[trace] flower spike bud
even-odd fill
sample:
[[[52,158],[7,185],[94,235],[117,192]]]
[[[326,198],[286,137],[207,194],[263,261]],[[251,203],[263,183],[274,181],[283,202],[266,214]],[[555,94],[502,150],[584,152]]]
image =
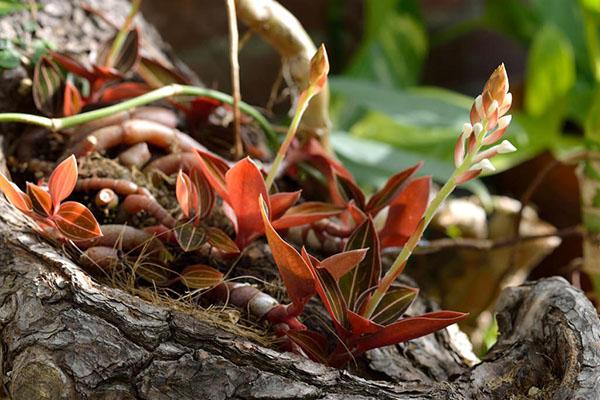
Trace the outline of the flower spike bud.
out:
[[[496,130],[491,133],[483,139],[482,144],[485,145],[490,145],[496,143],[503,135],[507,129],[512,119],[512,115],[506,115],[498,119],[497,126]]]
[[[482,170],[480,169],[478,170],[470,170],[464,173],[456,178],[456,184],[459,185],[467,182],[477,177],[481,174]]]
[[[507,93],[502,104],[500,105],[499,110],[499,116],[503,116],[510,108],[512,104],[512,93],[508,92],[510,93]]]
[[[481,133],[483,130],[483,126],[481,123],[477,123],[473,125],[473,130],[475,137],[478,137]]]
[[[498,145],[492,147],[478,154],[474,157],[473,162],[475,163],[479,162],[484,159],[490,159],[499,154],[504,154],[513,152],[517,150],[515,146],[508,140],[504,140]]]
[[[509,83],[507,73],[504,64],[501,64],[491,75],[484,87],[483,91],[484,97],[487,93],[491,99],[497,101],[498,104],[504,104],[504,99],[509,90]]]
[[[472,171],[480,170],[483,172],[492,172],[496,171],[496,169],[489,159],[486,158],[472,165],[470,169]]]
[[[504,154],[514,152],[518,149],[508,140],[503,140],[500,144],[500,145],[495,146],[496,150],[497,150],[498,154]]]
[[[315,88],[319,91],[324,87],[327,80],[327,76],[329,72],[329,63],[327,53],[324,45],[322,43],[321,45],[311,60],[310,64],[310,68],[309,85]]]
[[[455,146],[454,155],[454,163],[457,168],[464,161],[465,149],[465,143],[469,138],[469,142],[471,141],[470,138],[473,131],[473,126],[469,123],[465,123],[463,126],[462,131],[459,137]]]
[[[485,112],[483,104],[483,99],[481,95],[480,95],[476,97],[473,107],[475,108],[476,114],[476,119],[474,123],[472,120],[472,124],[474,124],[477,122],[481,122],[484,118],[485,120]]]

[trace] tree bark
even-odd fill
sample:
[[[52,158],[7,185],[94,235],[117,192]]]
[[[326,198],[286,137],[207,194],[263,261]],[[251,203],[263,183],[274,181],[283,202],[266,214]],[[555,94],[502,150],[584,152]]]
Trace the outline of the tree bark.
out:
[[[292,354],[279,352],[215,326],[189,312],[150,303],[123,291],[99,284],[69,259],[64,252],[35,236],[28,221],[2,198],[0,206],[0,360],[4,389],[12,399],[353,399],[498,399],[517,398],[596,399],[600,390],[600,323],[594,308],[581,292],[559,278],[547,279],[504,290],[497,307],[500,336],[496,345],[481,363],[474,365],[464,337],[453,328],[403,344],[372,351],[348,371],[331,369]],[[83,53],[114,33],[110,27],[76,7],[79,2],[42,1],[47,6],[38,13],[43,28],[37,33],[61,47]],[[27,70],[17,69],[3,73],[0,82],[0,111],[31,110],[30,96],[18,94]],[[87,0],[91,5],[120,21],[128,6],[125,0]],[[28,15],[22,12],[0,20],[0,31],[10,37],[7,26],[13,27],[12,35],[31,35],[19,27]],[[148,48],[161,53],[165,48],[156,33],[140,18]],[[413,307],[415,313],[429,310],[434,306],[424,298]],[[7,124],[1,128],[8,133],[17,134],[23,127]]]

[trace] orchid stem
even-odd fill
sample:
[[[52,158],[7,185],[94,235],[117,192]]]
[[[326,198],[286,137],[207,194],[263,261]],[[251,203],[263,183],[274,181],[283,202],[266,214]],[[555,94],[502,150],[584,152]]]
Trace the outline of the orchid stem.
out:
[[[296,111],[290,124],[285,138],[280,147],[270,169],[265,181],[268,192],[269,191],[278,173],[278,171],[290,145],[296,133],[302,118],[309,104],[311,99],[317,92],[310,86],[306,91],[302,93],[298,100]]]
[[[239,59],[238,60],[239,46],[239,37],[236,14],[236,8],[234,0],[226,0],[227,12],[229,24],[230,48],[229,47],[230,57],[231,79],[233,103],[234,131],[235,140],[234,149],[235,158],[241,158],[243,154],[243,146],[241,137],[240,114],[239,103],[241,99],[240,88]]]
[[[438,192],[426,209],[422,219],[416,229],[412,234],[383,278],[377,287],[367,305],[364,317],[370,318],[374,313],[382,299],[398,276],[402,273],[408,260],[417,246],[423,234],[436,213],[442,204],[457,186],[456,180],[472,166],[473,158],[479,151],[482,145],[482,140],[486,133],[485,128],[478,137],[475,148],[467,154],[464,160],[455,170],[451,176]]]
[[[227,104],[233,104],[233,99],[230,95],[214,90],[200,87],[174,84],[160,88],[123,102],[99,109],[67,117],[59,118],[50,118],[24,113],[0,113],[0,123],[5,122],[13,122],[24,123],[41,126],[49,129],[53,131],[58,131],[80,125],[94,120],[112,115],[116,113],[128,110],[154,102],[162,99],[179,95],[188,96],[199,96],[211,98]],[[272,145],[277,142],[277,135],[265,117],[257,110],[247,103],[239,102],[239,108],[254,119],[267,135],[269,141]]]

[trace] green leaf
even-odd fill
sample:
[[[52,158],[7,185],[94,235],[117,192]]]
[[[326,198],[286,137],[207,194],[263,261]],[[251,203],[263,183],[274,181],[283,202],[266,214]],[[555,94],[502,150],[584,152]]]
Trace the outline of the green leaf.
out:
[[[372,35],[366,35],[361,46],[346,72],[347,75],[364,78],[391,87],[404,87],[416,84],[420,76],[422,65],[428,49],[427,38],[424,27],[414,18],[408,15],[401,15],[389,10],[382,18],[372,24],[377,26]],[[365,3],[367,8],[375,8],[380,1],[373,1]]]
[[[530,115],[538,116],[542,115],[563,98],[574,85],[576,76],[575,61],[572,45],[562,32],[551,25],[547,25],[536,34],[530,51],[526,76],[525,108]]]
[[[18,67],[20,64],[20,58],[18,52],[12,48],[0,49],[0,69],[12,69]]]
[[[29,5],[20,1],[16,0],[0,0],[0,16],[3,16],[12,13],[27,9]]]
[[[407,287],[396,287],[389,290],[383,297],[375,311],[371,319],[375,322],[382,325],[387,325],[395,322],[405,313],[416,297],[419,291],[418,289]]]

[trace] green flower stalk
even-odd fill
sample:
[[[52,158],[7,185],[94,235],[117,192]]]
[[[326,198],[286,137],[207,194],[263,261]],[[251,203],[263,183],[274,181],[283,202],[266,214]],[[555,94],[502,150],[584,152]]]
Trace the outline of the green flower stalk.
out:
[[[492,74],[485,86],[481,95],[476,98],[470,112],[470,123],[465,124],[455,147],[454,158],[456,169],[448,180],[430,202],[415,232],[411,235],[394,262],[375,290],[367,305],[364,316],[370,318],[392,284],[402,272],[408,260],[421,238],[425,230],[442,204],[457,186],[475,178],[485,172],[494,171],[495,169],[490,159],[498,154],[511,152],[517,149],[506,139],[499,144],[495,144],[502,138],[510,123],[512,117],[506,114],[512,103],[512,96],[509,92],[509,83],[505,68],[502,63]]]

